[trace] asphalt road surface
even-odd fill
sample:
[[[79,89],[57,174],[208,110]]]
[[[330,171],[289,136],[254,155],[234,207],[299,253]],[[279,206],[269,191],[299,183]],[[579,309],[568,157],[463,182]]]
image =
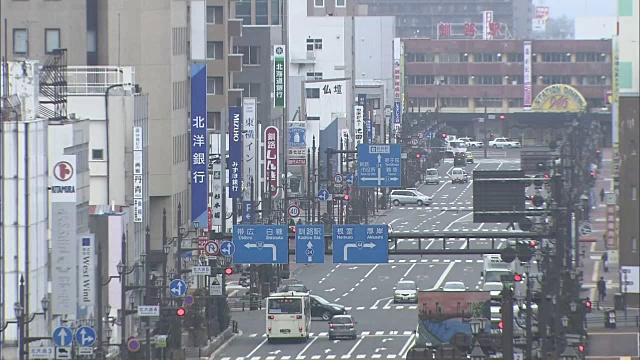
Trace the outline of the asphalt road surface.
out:
[[[586,351],[587,354],[586,359],[621,359],[624,357],[632,357],[636,359],[640,356],[640,332],[635,329],[622,329],[606,331],[594,332],[589,333],[589,338]]]
[[[416,304],[393,304],[392,297],[393,288],[399,280],[415,280],[421,290],[437,290],[448,281],[462,281],[470,291],[480,289],[480,273],[482,269],[482,257],[477,255],[441,256],[407,256],[390,256],[389,264],[367,265],[332,264],[330,258],[326,259],[327,263],[310,265],[300,269],[294,277],[311,289],[313,294],[318,295],[333,303],[344,305],[357,321],[358,338],[354,340],[329,340],[327,335],[328,327],[326,321],[313,321],[311,327],[313,333],[308,341],[301,343],[268,344],[265,335],[265,311],[232,313],[242,333],[215,358],[219,360],[286,360],[331,359],[403,359],[414,343],[413,332],[417,325],[418,313]],[[481,232],[504,232],[506,237],[511,230],[505,230],[509,224],[472,223],[472,183],[452,185],[446,174],[450,171],[453,165],[449,159],[439,169],[441,180],[440,185],[424,185],[418,190],[434,197],[434,202],[430,207],[404,206],[395,207],[376,219],[376,223],[391,223],[395,232],[450,231],[454,237],[456,232],[474,231]],[[490,150],[490,159],[483,159],[482,150],[474,151],[476,163],[467,165],[466,169],[469,174],[474,170],[506,170],[519,168],[519,152],[515,150]],[[446,248],[463,249],[467,247],[467,242],[456,238],[446,239]],[[492,240],[484,238],[471,240],[471,248],[491,248]],[[444,241],[423,239],[422,248],[442,248]],[[396,245],[400,248],[417,247],[416,239],[400,239]],[[494,239],[496,247],[501,248],[507,244],[506,238]]]

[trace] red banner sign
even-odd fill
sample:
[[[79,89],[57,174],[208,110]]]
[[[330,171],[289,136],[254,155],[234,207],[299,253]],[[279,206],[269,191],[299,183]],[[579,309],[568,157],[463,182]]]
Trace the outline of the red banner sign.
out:
[[[270,193],[272,198],[277,196],[279,189],[279,131],[275,126],[270,126],[265,129],[265,143],[266,147],[265,166],[265,190]]]

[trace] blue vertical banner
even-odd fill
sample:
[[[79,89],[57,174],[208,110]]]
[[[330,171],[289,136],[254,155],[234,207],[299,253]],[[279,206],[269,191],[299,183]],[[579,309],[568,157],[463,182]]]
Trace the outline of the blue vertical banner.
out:
[[[367,133],[367,143],[373,143],[373,139],[372,120],[370,119],[366,119],[365,121],[365,125]]]
[[[198,221],[203,228],[208,222],[208,187],[207,164],[208,155],[207,114],[207,77],[206,64],[192,64],[191,69],[191,137],[190,142],[191,148],[191,222]]]
[[[401,101],[397,99],[394,103],[393,114],[393,122],[398,125],[401,124],[402,114],[402,108]]]
[[[238,199],[242,198],[242,153],[243,149],[242,132],[242,107],[229,107],[229,179],[229,197]]]

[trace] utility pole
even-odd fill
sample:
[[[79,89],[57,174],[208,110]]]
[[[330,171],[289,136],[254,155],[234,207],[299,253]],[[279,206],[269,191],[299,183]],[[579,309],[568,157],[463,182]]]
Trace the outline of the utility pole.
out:
[[[487,126],[487,122],[488,120],[487,111],[486,92],[483,98],[484,111],[483,126],[483,149],[484,159],[488,158],[488,147]]]

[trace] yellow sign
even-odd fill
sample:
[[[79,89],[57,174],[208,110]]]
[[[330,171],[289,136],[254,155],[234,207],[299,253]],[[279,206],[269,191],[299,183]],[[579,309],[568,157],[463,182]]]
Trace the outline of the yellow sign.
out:
[[[546,112],[582,112],[586,110],[587,106],[587,102],[580,92],[568,85],[559,84],[549,86],[544,89],[537,95],[532,103],[531,111]]]

